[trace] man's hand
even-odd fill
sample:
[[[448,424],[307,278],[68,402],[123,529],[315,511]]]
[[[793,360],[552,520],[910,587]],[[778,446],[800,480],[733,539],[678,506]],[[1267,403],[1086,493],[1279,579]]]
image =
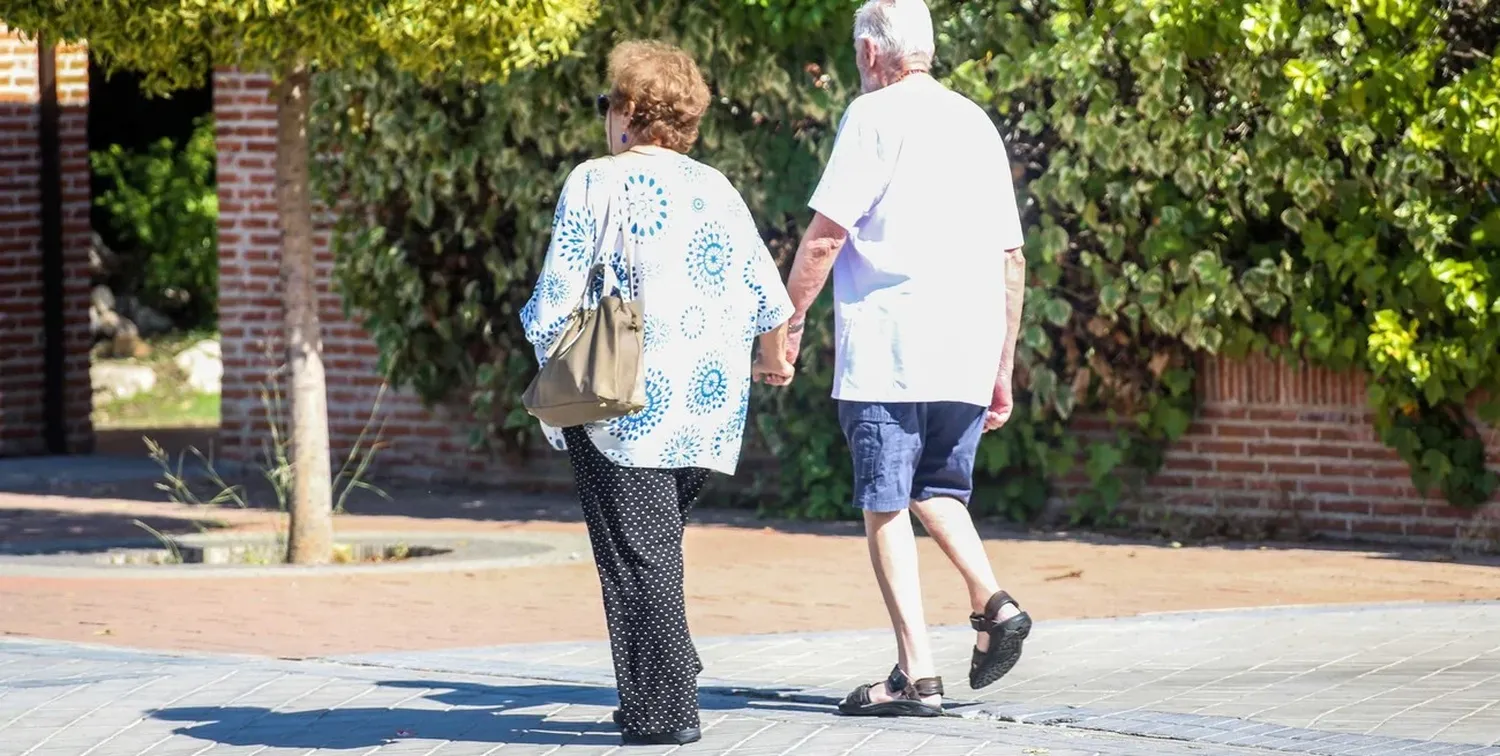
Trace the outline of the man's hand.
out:
[[[786,386],[791,383],[795,374],[795,367],[782,355],[762,351],[752,366],[752,377],[754,381],[776,386]]]
[[[1003,427],[1010,418],[1014,408],[1014,399],[1010,376],[1007,374],[997,380],[992,396],[992,400],[985,417],[984,432],[990,432]]]

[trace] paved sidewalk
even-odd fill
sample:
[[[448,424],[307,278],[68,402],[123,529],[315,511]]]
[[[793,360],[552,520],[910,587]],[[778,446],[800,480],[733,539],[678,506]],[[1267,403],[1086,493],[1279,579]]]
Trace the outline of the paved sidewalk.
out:
[[[938,630],[944,673],[951,680],[955,717],[934,721],[851,720],[832,715],[831,703],[848,685],[878,676],[889,663],[891,641],[882,632],[703,639],[705,741],[682,754],[984,754],[1149,756],[1311,754],[1322,756],[1500,756],[1500,640],[1491,632],[1500,616],[1500,602],[1240,611],[1040,623],[1021,666],[1000,685],[977,696],[962,687],[964,657],[971,635],[956,629]],[[0,756],[140,756],[334,754],[455,756],[612,753],[618,740],[608,719],[614,700],[605,646],[589,643],[376,655],[297,661],[226,655],[175,655],[42,641],[0,639]]]
[[[311,661],[294,662],[231,656],[179,656],[67,644],[0,640],[0,756],[267,756],[357,754],[368,756],[521,756],[605,754],[621,751],[609,717],[615,696],[608,687],[501,677],[416,672]],[[704,742],[687,748],[630,748],[630,753],[691,755],[830,754],[953,756],[1130,756],[1267,756],[1265,750],[1201,745],[1041,726],[956,719],[884,722],[833,717],[826,709],[787,702],[765,702],[706,689],[703,696]]]
[[[1500,602],[1457,604],[1411,604],[1348,608],[1268,609],[1038,623],[1022,663],[1000,684],[977,694],[964,686],[972,632],[951,628],[936,631],[941,674],[950,682],[950,700],[974,702],[959,711],[972,718],[1064,724],[1116,732],[1260,746],[1292,752],[1326,754],[1394,752],[1500,754],[1500,732]],[[741,689],[745,695],[829,703],[860,682],[880,678],[895,656],[888,632],[861,632],[706,639],[699,644],[706,668],[704,685]],[[452,670],[604,683],[611,678],[606,644],[555,644],[462,651],[345,656],[345,661],[413,669]]]

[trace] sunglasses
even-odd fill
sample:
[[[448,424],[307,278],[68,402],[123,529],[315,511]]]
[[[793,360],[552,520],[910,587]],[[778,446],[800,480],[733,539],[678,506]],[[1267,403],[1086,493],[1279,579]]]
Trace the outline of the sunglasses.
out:
[[[596,99],[596,110],[600,118],[605,118],[611,109],[611,102],[608,94],[599,94]]]

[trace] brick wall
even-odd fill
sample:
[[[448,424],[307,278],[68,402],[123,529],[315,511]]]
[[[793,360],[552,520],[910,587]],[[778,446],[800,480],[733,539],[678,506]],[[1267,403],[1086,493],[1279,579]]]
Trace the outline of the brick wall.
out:
[[[0,25],[0,455],[44,453],[44,332],[43,323],[40,120],[37,46]],[[92,445],[88,307],[90,278],[88,262],[90,189],[87,156],[87,53],[83,47],[60,47],[56,54],[57,89],[62,179],[66,372],[65,407],[69,451],[87,451]]]
[[[223,69],[214,75],[220,241],[220,318],[224,367],[219,455],[234,461],[255,461],[266,438],[266,408],[260,392],[277,366],[284,364],[278,216],[274,193],[275,114],[268,77]],[[411,394],[387,392],[381,403],[381,421],[390,447],[379,455],[378,473],[418,478],[449,477],[476,480],[554,480],[563,474],[557,455],[546,455],[528,470],[520,470],[468,449],[466,430],[461,419],[428,410]],[[378,352],[364,329],[343,316],[341,299],[330,287],[331,258],[325,222],[317,244],[324,356],[327,375],[330,434],[337,468],[369,420],[379,387]]]
[[[1412,485],[1408,466],[1375,435],[1362,376],[1303,366],[1288,366],[1262,357],[1241,361],[1209,358],[1201,366],[1197,388],[1201,405],[1199,417],[1186,436],[1170,448],[1163,471],[1150,481],[1133,506],[1191,516],[1273,518],[1323,536],[1421,543],[1490,540],[1500,537],[1500,503],[1472,511],[1450,507],[1440,498],[1420,495]],[[1490,467],[1500,470],[1500,430],[1480,427],[1488,446]],[[1101,427],[1083,422],[1083,433]]]

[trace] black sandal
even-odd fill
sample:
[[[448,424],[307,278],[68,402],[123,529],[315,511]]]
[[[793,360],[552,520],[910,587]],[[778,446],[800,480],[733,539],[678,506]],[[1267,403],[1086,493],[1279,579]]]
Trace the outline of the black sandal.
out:
[[[850,693],[838,706],[840,713],[850,716],[889,717],[943,717],[942,706],[923,703],[920,698],[944,695],[943,680],[939,677],[924,678],[912,682],[898,666],[894,667],[887,681],[862,685]],[[897,696],[894,700],[877,703],[871,701],[870,692],[873,687],[884,684],[888,686],[890,691]]]
[[[974,648],[969,679],[971,687],[977,690],[992,684],[1008,673],[1021,658],[1023,643],[1031,631],[1032,621],[1029,615],[1024,611],[1004,621],[998,621],[999,613],[1005,604],[1014,604],[1019,610],[1020,606],[1006,591],[1000,591],[992,596],[987,603],[984,614],[970,614],[971,626],[978,632],[989,633],[988,650],[981,652],[978,647]]]

